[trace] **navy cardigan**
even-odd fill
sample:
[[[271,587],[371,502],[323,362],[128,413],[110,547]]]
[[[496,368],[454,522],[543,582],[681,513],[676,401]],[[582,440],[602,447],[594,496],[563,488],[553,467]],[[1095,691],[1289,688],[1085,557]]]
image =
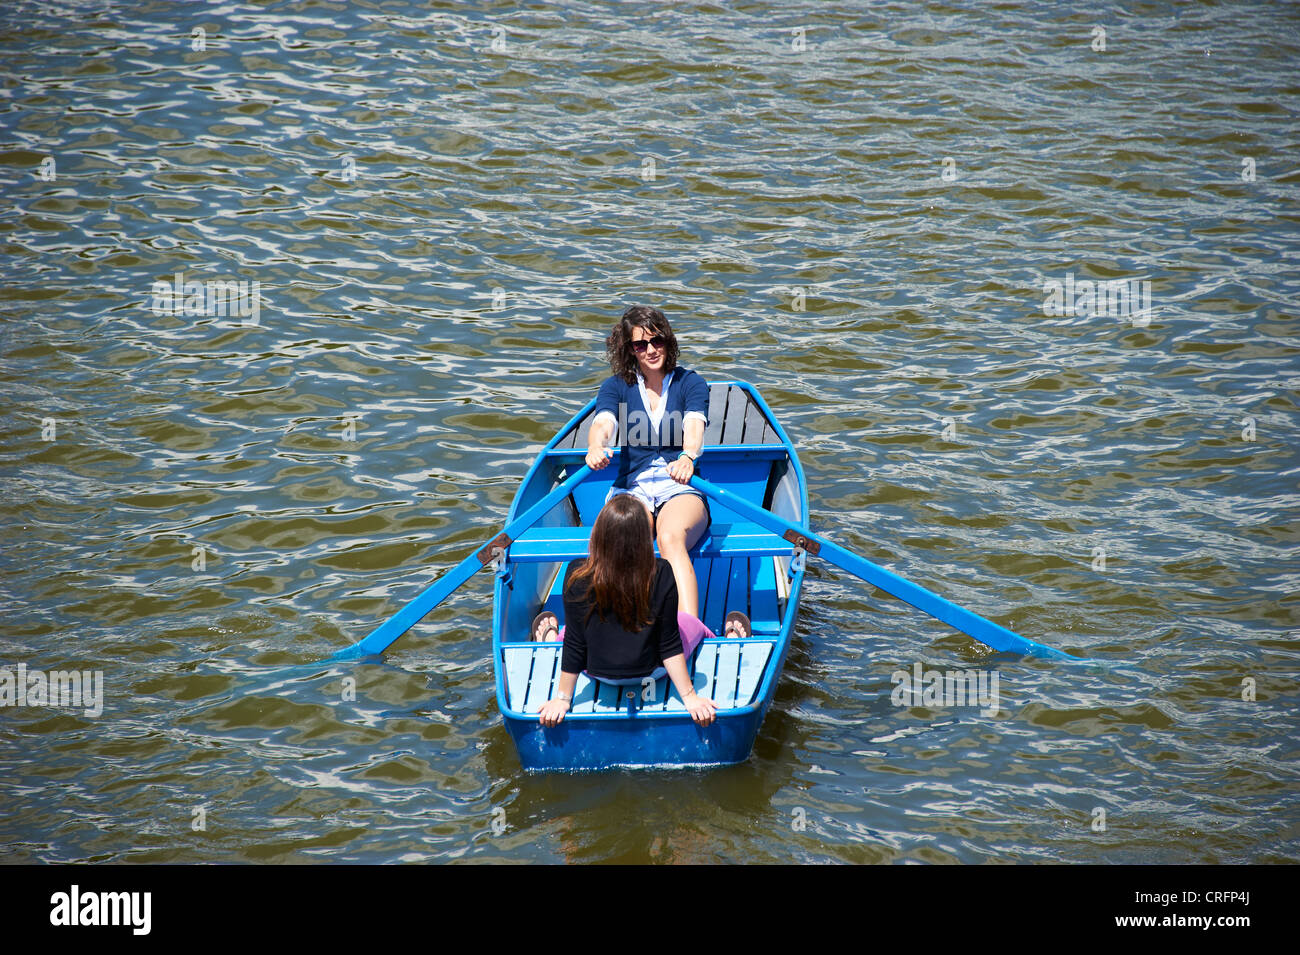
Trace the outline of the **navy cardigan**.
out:
[[[598,394],[594,413],[610,412],[620,424],[614,438],[616,443],[625,432],[627,441],[622,445],[615,487],[627,488],[629,480],[646,468],[660,455],[670,462],[683,451],[685,416],[687,412],[697,412],[707,417],[709,406],[709,386],[702,376],[679,365],[673,371],[663,416],[658,430],[652,426],[637,383],[627,384],[620,376],[612,376],[603,383]]]

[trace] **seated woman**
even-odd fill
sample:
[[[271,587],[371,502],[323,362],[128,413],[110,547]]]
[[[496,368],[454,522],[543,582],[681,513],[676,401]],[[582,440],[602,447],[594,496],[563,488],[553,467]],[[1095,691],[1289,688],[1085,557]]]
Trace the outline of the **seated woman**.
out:
[[[692,616],[679,615],[677,586],[670,564],[654,555],[650,529],[643,507],[629,495],[617,495],[604,506],[593,527],[588,559],[572,562],[563,587],[566,626],[562,634],[564,644],[556,696],[541,706],[539,721],[546,726],[559,725],[570,708],[578,674],[584,670],[597,679],[618,684],[640,684],[646,676],[656,678],[668,674],[693,720],[704,726],[715,721],[715,703],[696,694],[686,664],[701,639],[712,634]],[[534,621],[534,630],[545,632],[555,615],[544,612]]]
[[[627,308],[606,339],[606,352],[613,374],[602,384],[597,399],[585,463],[595,470],[603,469],[613,457],[609,445],[622,426],[627,430],[611,495],[631,494],[644,505],[654,524],[660,555],[670,563],[677,585],[680,611],[699,618],[698,586],[689,552],[710,525],[709,511],[703,495],[688,484],[702,450],[709,403],[709,386],[701,376],[677,364],[678,343],[662,311],[645,305]]]

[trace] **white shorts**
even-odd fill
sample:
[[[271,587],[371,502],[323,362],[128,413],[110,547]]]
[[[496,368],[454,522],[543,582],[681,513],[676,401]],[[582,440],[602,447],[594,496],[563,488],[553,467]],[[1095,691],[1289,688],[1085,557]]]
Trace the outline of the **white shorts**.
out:
[[[605,502],[620,494],[631,494],[643,502],[656,517],[664,504],[672,498],[684,494],[697,496],[703,501],[703,495],[689,485],[676,482],[668,472],[667,463],[652,465],[638,474],[631,482],[631,487],[627,489],[611,488]]]

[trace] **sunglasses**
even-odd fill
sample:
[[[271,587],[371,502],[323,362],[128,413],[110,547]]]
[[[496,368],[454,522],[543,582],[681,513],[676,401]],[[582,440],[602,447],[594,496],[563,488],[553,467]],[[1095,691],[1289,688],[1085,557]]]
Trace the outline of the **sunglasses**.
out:
[[[632,348],[638,354],[643,354],[647,349],[652,344],[657,351],[662,351],[665,347],[667,343],[666,338],[662,335],[656,335],[651,338],[632,342]]]

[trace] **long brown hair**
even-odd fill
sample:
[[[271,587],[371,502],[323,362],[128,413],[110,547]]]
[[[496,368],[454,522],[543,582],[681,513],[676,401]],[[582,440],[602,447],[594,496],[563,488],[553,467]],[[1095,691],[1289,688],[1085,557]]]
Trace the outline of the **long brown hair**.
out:
[[[614,616],[627,631],[637,632],[651,623],[650,598],[656,568],[649,518],[644,505],[630,494],[620,494],[608,501],[597,517],[591,533],[588,559],[569,579],[568,595],[581,600],[584,586],[591,603],[587,618],[598,609],[602,617]]]
[[[665,376],[676,368],[679,351],[679,346],[666,317],[660,310],[649,306],[639,305],[630,307],[624,312],[619,322],[614,325],[606,341],[607,356],[613,373],[630,385],[634,383],[639,366],[632,346],[632,328],[639,327],[651,333],[651,337],[657,333],[665,338],[665,356],[663,371]]]

